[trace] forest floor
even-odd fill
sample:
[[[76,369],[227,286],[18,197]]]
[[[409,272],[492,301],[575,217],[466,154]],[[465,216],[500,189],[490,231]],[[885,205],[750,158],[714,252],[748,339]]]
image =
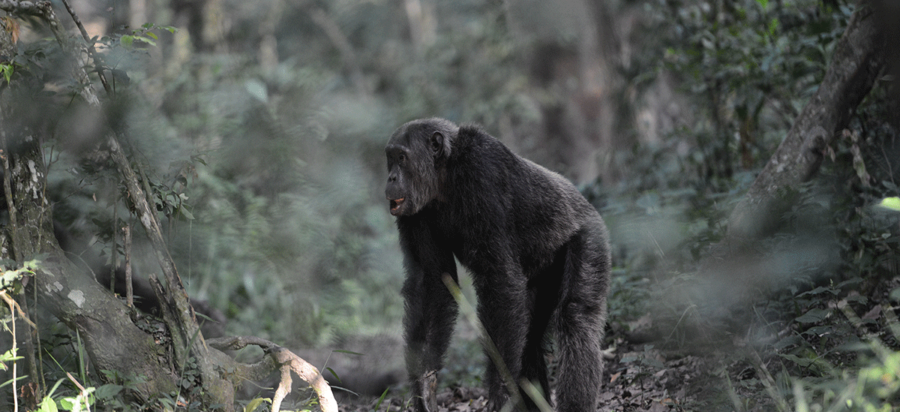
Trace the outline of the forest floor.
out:
[[[745,347],[735,346],[727,349],[721,344],[701,344],[679,345],[677,349],[665,349],[664,341],[631,336],[631,340],[639,343],[629,343],[625,336],[617,336],[613,333],[615,347],[607,348],[608,358],[605,362],[603,387],[599,396],[599,411],[726,411],[737,410],[736,403],[741,403],[740,409],[762,411],[773,410],[772,401],[764,393],[764,388],[757,374],[759,355]],[[469,367],[467,371],[479,374],[462,383],[447,382],[448,386],[439,390],[438,401],[440,411],[456,412],[482,411],[486,403],[487,391],[476,382],[483,369]],[[339,402],[342,411],[360,412],[405,410],[408,394],[404,385],[390,390],[383,400],[376,397],[357,396],[347,397]],[[478,350],[468,350],[467,358],[451,348],[447,365],[470,362],[484,363]],[[448,376],[442,376],[443,381],[447,381]]]
[[[900,276],[894,275],[827,283],[823,286],[758,297],[753,303],[732,304],[729,308],[719,306],[716,312],[696,308],[680,311],[656,309],[632,321],[610,322],[604,346],[606,355],[597,411],[736,411],[759,412],[794,410],[810,400],[810,410],[842,409],[848,400],[848,388],[867,396],[852,398],[858,402],[869,402],[878,410],[898,410],[893,406],[896,392],[878,395],[878,390],[895,390],[890,378],[899,359],[879,357],[876,348],[888,348],[888,354],[900,352],[900,329],[894,302],[900,300]],[[441,374],[438,401],[440,411],[484,411],[487,394],[481,383],[485,362],[474,328],[460,319]],[[377,395],[351,395],[337,391],[341,411],[405,411],[409,401],[408,385],[403,380],[402,340],[393,333],[389,338],[360,346],[347,346],[351,351],[367,355],[354,361],[355,369],[363,358],[374,361],[365,374],[344,368],[342,376],[391,376],[393,384],[381,400]],[[552,370],[555,364],[553,357],[548,355],[548,364]],[[336,369],[339,365],[333,353],[330,360]],[[871,382],[864,382],[862,376],[875,376]]]

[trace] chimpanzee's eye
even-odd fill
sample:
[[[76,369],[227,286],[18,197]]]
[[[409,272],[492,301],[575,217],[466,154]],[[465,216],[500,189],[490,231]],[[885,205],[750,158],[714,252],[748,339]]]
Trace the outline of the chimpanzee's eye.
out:
[[[406,158],[405,154],[400,154],[398,157],[399,162],[403,162],[407,159]]]

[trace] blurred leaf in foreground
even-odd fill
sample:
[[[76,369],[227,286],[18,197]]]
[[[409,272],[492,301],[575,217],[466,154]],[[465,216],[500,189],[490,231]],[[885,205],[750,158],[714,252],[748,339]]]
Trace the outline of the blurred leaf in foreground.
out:
[[[878,206],[895,211],[900,211],[900,197],[888,197],[881,200],[878,204]]]

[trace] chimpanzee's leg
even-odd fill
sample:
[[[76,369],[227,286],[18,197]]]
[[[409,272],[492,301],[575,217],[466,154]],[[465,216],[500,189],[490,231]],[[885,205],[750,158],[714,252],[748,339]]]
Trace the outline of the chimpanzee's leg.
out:
[[[559,350],[559,365],[557,391],[557,411],[594,411],[597,406],[597,396],[600,390],[602,373],[602,358],[601,347],[606,317],[606,298],[609,286],[610,258],[608,247],[601,239],[606,239],[605,229],[599,224],[585,227],[572,238],[567,252],[557,322],[557,339]]]
[[[475,271],[473,276],[479,304],[478,309],[479,317],[488,335],[493,342],[504,365],[517,385],[522,373],[522,361],[531,315],[526,280],[514,264],[501,264],[489,271]],[[499,411],[509,398],[509,391],[505,382],[493,360],[489,357],[487,366],[486,379],[489,395],[489,408]]]
[[[532,302],[532,317],[522,361],[522,377],[536,385],[541,389],[545,400],[550,403],[550,387],[548,377],[548,370],[545,357],[545,341],[548,325],[559,302],[559,293],[566,256],[567,247],[563,247],[557,253],[556,259],[546,268],[531,279],[528,286],[529,291]],[[538,410],[529,396],[525,396],[526,405],[532,410]]]

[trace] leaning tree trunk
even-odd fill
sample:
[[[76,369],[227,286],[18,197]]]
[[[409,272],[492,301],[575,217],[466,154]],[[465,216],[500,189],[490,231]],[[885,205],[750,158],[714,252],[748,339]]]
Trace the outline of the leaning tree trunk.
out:
[[[870,90],[884,67],[884,44],[874,14],[871,0],[860,0],[845,32],[836,45],[831,62],[818,89],[797,118],[785,138],[730,215],[726,236],[721,242],[711,246],[700,263],[700,272],[705,280],[701,290],[708,307],[718,314],[727,316],[728,312],[719,310],[754,297],[759,287],[770,287],[779,280],[767,275],[766,263],[758,254],[757,243],[775,231],[782,216],[791,206],[786,195],[794,191],[816,174],[824,157],[824,149],[847,127],[853,112]]]
[[[4,143],[6,177],[10,181],[6,195],[10,213],[10,221],[2,238],[2,258],[12,260],[31,269],[35,274],[29,281],[29,289],[35,290],[37,303],[48,310],[70,328],[79,332],[91,361],[97,370],[122,371],[148,377],[136,385],[137,393],[145,395],[177,391],[175,376],[164,362],[165,356],[152,337],[138,328],[129,317],[129,311],[112,293],[102,288],[96,281],[66,258],[54,235],[50,203],[46,196],[46,169],[37,136],[8,136],[3,124],[0,132],[13,143],[21,143],[10,152]]]
[[[824,155],[824,150],[842,130],[846,128],[853,112],[870,90],[885,65],[885,47],[871,1],[863,0],[858,3],[845,32],[835,47],[831,63],[818,89],[795,121],[787,135],[730,216],[727,235],[728,240],[750,240],[759,238],[771,233],[776,227],[781,216],[791,206],[781,199],[783,194],[798,187],[817,172]]]

